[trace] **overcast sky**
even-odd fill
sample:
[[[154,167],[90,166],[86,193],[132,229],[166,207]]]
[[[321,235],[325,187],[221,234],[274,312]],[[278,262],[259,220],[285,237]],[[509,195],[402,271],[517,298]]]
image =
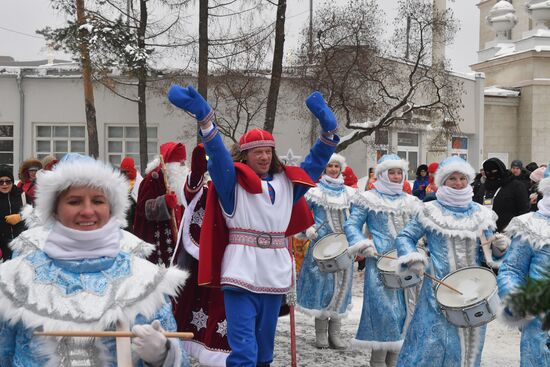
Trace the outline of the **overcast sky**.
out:
[[[13,57],[17,60],[32,60],[48,58],[48,51],[41,36],[35,34],[35,30],[46,26],[57,27],[65,24],[65,18],[52,9],[48,0],[0,0],[0,55]],[[461,72],[471,72],[469,65],[476,62],[479,39],[478,31],[479,27],[479,11],[475,5],[478,1],[470,0],[457,0],[453,2],[448,1],[448,5],[454,12],[457,19],[459,19],[461,28],[456,36],[455,43],[447,47],[447,55],[451,60],[453,70]],[[299,29],[305,24],[308,24],[309,10],[309,0],[288,0],[287,10],[286,47],[296,46]],[[397,2],[396,0],[378,0],[382,7],[390,15]],[[314,0],[314,4],[321,4],[322,1]],[[347,0],[334,0],[334,2],[344,2]]]

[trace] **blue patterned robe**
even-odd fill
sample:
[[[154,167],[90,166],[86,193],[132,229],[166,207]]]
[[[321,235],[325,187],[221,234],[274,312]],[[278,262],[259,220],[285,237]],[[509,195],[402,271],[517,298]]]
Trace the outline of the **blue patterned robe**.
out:
[[[403,290],[394,290],[386,288],[381,280],[376,266],[377,258],[367,257],[364,272],[364,284],[363,303],[361,317],[355,340],[351,343],[371,349],[398,351],[402,343],[404,327],[407,316],[407,307]],[[391,195],[383,194],[374,189],[356,195],[353,200],[350,217],[345,225],[345,230],[349,243],[353,245],[367,238],[363,230],[363,225],[366,224],[368,231],[372,236],[377,252],[381,254],[395,249],[394,241],[397,235],[410,220],[416,211],[420,208],[421,202],[415,197],[404,193],[399,195]]]
[[[454,271],[469,266],[479,266],[481,258],[480,243],[477,238],[482,234],[490,239],[496,226],[496,214],[483,206],[473,202],[466,208],[447,207],[436,200],[425,204],[423,208],[398,236],[396,242],[400,263],[406,263],[409,259],[418,258],[416,243],[422,236],[426,236],[430,257],[429,261],[432,275],[440,279]],[[397,366],[464,367],[479,366],[486,327],[468,328],[458,328],[447,321],[436,301],[432,282],[429,278],[424,278],[416,309],[405,338],[399,357]]]
[[[497,277],[500,297],[504,300],[514,289],[524,283],[527,276],[534,279],[541,279],[544,273],[550,269],[550,218],[537,212],[533,212],[514,218],[506,228],[506,234],[512,237],[512,241],[501,266]],[[522,331],[520,349],[521,354],[520,367],[539,367],[550,366],[550,351],[546,344],[549,338],[548,332],[541,330],[541,320],[537,317],[527,322],[521,327]]]
[[[114,338],[64,338],[33,336],[33,331],[42,329],[47,331],[64,330],[115,330],[115,321],[126,318],[130,328],[135,324],[146,324],[158,319],[166,331],[177,331],[169,297],[174,295],[187,276],[185,272],[175,269],[165,269],[125,252],[119,252],[116,258],[105,258],[81,260],[55,260],[49,257],[41,250],[43,243],[26,246],[18,257],[0,265],[0,365],[4,367],[73,366],[116,367],[116,344]],[[165,366],[189,366],[189,362],[179,340],[170,339],[172,352],[170,361],[165,361]],[[143,366],[142,360],[135,360],[137,366]]]
[[[329,309],[335,292],[339,291],[339,284],[335,284],[335,273],[324,273],[320,271],[312,255],[316,241],[311,241],[302,265],[297,283],[297,309],[302,312],[315,317],[340,317],[345,316],[351,304],[351,293],[353,265],[349,269],[347,277],[343,282],[346,288],[343,300],[335,309]],[[342,183],[338,185],[330,184],[324,176],[315,188],[309,190],[305,197],[313,211],[318,240],[331,233],[341,233],[343,224],[347,218],[351,199],[355,192],[353,188],[346,186]],[[343,271],[339,276],[343,276]]]

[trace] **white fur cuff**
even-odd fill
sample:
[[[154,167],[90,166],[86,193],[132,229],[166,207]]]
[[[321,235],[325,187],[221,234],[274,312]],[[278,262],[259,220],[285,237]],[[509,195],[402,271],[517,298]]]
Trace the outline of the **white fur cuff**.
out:
[[[419,271],[424,269],[428,264],[428,260],[425,255],[419,252],[412,252],[408,254],[400,257],[399,257],[396,264],[396,272],[401,273],[407,269],[414,269]]]

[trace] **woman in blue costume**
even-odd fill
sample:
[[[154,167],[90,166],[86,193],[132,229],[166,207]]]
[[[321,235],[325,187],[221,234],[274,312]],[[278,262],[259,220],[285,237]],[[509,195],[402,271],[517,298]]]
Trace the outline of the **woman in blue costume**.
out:
[[[362,313],[356,337],[352,342],[355,347],[372,349],[370,366],[377,367],[394,366],[403,339],[407,312],[407,305],[403,290],[392,290],[385,287],[378,275],[376,254],[381,254],[395,249],[394,242],[397,235],[411,219],[421,204],[417,198],[403,192],[404,173],[408,170],[408,163],[395,154],[381,156],[375,169],[375,178],[374,189],[358,194],[353,198],[350,217],[344,227],[349,244],[364,247],[362,253],[366,255],[366,259]],[[372,239],[368,239],[363,230],[365,224]]]
[[[315,241],[331,233],[342,233],[344,223],[348,216],[348,211],[352,197],[356,190],[345,185],[342,173],[346,166],[344,157],[333,153],[323,175],[316,187],[308,191],[305,197],[314,214],[315,224],[306,231],[306,235],[311,241],[297,283],[297,310],[315,318],[316,348],[326,348],[343,349],[347,346],[340,340],[341,318],[345,316],[351,303],[351,290],[353,267],[352,264],[347,272],[329,273],[321,272],[313,259],[313,250]]]
[[[136,366],[190,366],[179,340],[165,338],[163,330],[176,331],[176,326],[169,297],[175,295],[188,274],[175,268],[161,268],[123,249],[137,247],[128,243],[128,237],[124,235],[121,226],[125,220],[125,212],[128,206],[127,183],[121,174],[108,165],[86,156],[70,153],[51,171],[42,172],[37,179],[36,213],[41,225],[30,230],[35,235],[25,237],[30,244],[19,246],[19,256],[0,265],[0,365],[8,367],[70,367],[74,366],[113,367],[117,365],[115,338],[46,337],[33,335],[33,331],[80,330],[87,331],[132,330],[136,336],[132,339],[133,361]]]
[[[424,204],[423,208],[398,236],[396,242],[399,258],[398,263],[401,268],[408,268],[420,275],[429,261],[416,250],[416,243],[422,236],[426,236],[430,257],[429,262],[432,275],[440,279],[452,272],[465,267],[479,266],[481,253],[479,238],[491,238],[496,225],[496,213],[472,201],[472,188],[469,184],[474,178],[475,172],[472,166],[459,157],[450,157],[441,162],[435,175],[435,183],[438,187],[435,200]],[[397,366],[467,367],[479,365],[486,327],[466,328],[459,328],[449,323],[436,302],[432,280],[425,278],[421,290],[414,314],[407,332],[398,360]]]
[[[506,235],[511,236],[512,241],[501,266],[497,277],[500,298],[506,302],[506,297],[512,293],[518,287],[524,283],[527,277],[534,279],[541,279],[550,267],[550,168],[546,168],[544,178],[540,181],[538,189],[544,196],[538,203],[538,210],[512,219],[506,229]],[[550,351],[547,346],[549,336],[547,332],[541,329],[541,321],[539,317],[528,319],[517,317],[510,308],[505,307],[500,318],[512,326],[521,326],[522,334],[520,348],[521,356],[520,367],[537,367],[550,366]]]

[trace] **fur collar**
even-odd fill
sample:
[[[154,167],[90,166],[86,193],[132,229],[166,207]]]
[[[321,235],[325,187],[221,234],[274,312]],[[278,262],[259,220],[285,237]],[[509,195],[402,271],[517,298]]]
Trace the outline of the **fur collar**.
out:
[[[355,193],[356,189],[344,185],[338,190],[333,189],[326,185],[319,185],[311,189],[306,193],[305,197],[308,202],[329,209],[346,209],[350,207],[351,200]]]
[[[521,241],[525,241],[536,250],[540,250],[544,245],[550,245],[550,218],[538,213],[529,213],[513,218],[506,228],[506,234],[510,237],[518,237]]]
[[[86,291],[67,295],[56,283],[39,283],[35,278],[35,268],[26,256],[20,256],[0,265],[0,317],[12,324],[22,321],[26,328],[32,329],[41,327],[45,330],[106,330],[114,325],[118,319],[133,322],[138,314],[150,319],[164,302],[167,296],[175,296],[184,283],[189,273],[175,268],[163,268],[134,256],[130,256],[130,274],[115,280],[106,279],[108,283],[103,296]]]
[[[419,212],[417,217],[420,223],[426,228],[439,233],[445,236],[455,236],[453,237],[476,239],[479,235],[480,231],[489,230],[494,230],[496,226],[497,215],[491,210],[476,203],[472,203],[471,207],[464,211],[455,211],[449,208],[444,207],[436,201],[432,201],[425,204],[422,210]]]
[[[376,213],[405,213],[414,215],[422,206],[422,202],[414,196],[406,194],[393,196],[382,194],[375,190],[370,190],[363,192],[359,192],[352,198],[353,204]]]

